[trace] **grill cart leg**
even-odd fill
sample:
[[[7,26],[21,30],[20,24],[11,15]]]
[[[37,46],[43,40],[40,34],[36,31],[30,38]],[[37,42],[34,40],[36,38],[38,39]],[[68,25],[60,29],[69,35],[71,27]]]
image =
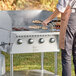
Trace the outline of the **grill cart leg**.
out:
[[[41,70],[45,69],[44,68],[44,53],[42,51],[41,56]]]
[[[13,73],[13,54],[10,54],[10,76],[14,76]]]
[[[2,75],[2,71],[1,64],[1,50],[0,52],[0,76]]]
[[[55,76],[57,76],[57,52],[55,52]]]

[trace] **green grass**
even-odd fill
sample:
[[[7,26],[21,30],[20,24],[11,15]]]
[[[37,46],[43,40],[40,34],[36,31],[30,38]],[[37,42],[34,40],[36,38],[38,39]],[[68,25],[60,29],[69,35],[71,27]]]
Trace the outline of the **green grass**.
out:
[[[18,54],[14,55],[14,70],[23,70],[36,69],[41,69],[41,54],[39,53],[35,53],[33,54]],[[54,72],[55,68],[54,67],[54,53],[44,53],[45,57],[44,55],[44,69],[45,69],[49,71]],[[61,52],[59,52],[58,55],[58,75],[61,76],[62,69],[61,62]],[[9,71],[10,69],[10,63],[9,54],[2,53],[5,54],[6,60],[6,70]],[[72,76],[74,76],[74,71],[73,62],[72,65]]]

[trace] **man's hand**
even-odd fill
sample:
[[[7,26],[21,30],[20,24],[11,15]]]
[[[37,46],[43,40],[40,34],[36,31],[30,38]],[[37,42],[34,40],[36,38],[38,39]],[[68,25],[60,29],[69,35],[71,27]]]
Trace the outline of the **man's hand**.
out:
[[[53,14],[48,17],[47,19],[42,22],[42,25],[47,26],[47,24],[59,14],[61,13],[57,8],[56,9],[53,13]]]
[[[42,23],[43,26],[48,26],[49,21],[48,20],[44,20]]]

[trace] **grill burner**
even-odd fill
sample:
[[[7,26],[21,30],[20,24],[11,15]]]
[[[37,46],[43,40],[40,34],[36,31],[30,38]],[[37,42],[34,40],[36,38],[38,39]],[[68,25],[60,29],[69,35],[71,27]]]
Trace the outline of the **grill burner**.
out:
[[[55,25],[50,23],[48,24],[50,25],[46,26],[40,25],[42,26],[38,25],[33,25],[28,27],[28,29],[27,29],[23,27],[19,28],[21,27],[16,28],[18,27],[13,27],[12,30],[15,31],[27,31],[34,30],[38,30],[39,32],[40,28],[42,30],[47,30],[51,32],[52,32],[56,31],[54,32],[60,31],[60,25]]]

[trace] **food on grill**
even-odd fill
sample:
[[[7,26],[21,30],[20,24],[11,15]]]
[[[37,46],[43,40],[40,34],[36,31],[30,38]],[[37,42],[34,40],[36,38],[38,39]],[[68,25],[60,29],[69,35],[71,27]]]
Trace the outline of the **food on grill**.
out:
[[[55,26],[56,24],[56,29],[60,29],[61,22],[56,22],[56,23]]]
[[[29,31],[29,30],[23,27],[19,28],[18,26],[18,28],[14,27],[13,28],[12,27],[13,31]]]
[[[31,29],[44,29],[44,30],[48,29],[48,28],[44,26],[33,25],[28,27]]]
[[[39,20],[33,20],[32,23],[42,24],[41,23],[43,22]]]
[[[49,29],[45,26],[43,26],[33,25],[28,27],[31,29],[41,29],[45,30]]]
[[[42,27],[37,25],[33,25],[28,27],[31,29],[40,29]]]
[[[45,26],[42,26],[43,31],[44,30],[46,30],[49,29]]]

